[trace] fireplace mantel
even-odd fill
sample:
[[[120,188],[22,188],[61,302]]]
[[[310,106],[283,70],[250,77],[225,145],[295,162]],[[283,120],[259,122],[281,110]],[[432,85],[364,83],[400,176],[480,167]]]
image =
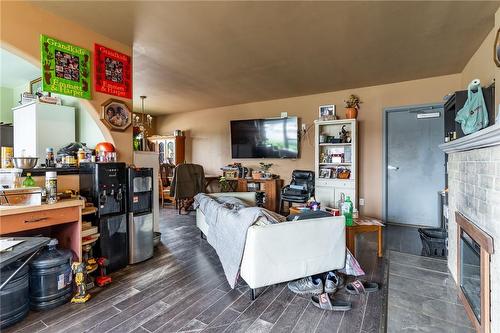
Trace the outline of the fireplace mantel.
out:
[[[500,122],[491,126],[461,138],[439,145],[439,148],[443,150],[446,154],[477,149],[495,146],[500,144]]]

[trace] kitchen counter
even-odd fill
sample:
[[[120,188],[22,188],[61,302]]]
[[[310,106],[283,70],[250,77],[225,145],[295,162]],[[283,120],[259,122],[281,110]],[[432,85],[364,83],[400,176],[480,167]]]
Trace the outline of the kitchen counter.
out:
[[[84,201],[77,199],[68,199],[59,201],[53,204],[47,204],[28,206],[0,206],[0,235],[5,236],[5,235],[21,237],[26,237],[36,235],[41,235],[53,238],[57,238],[59,242],[59,247],[63,248],[70,249],[75,253],[79,260],[81,260],[81,213],[84,206]]]
[[[61,208],[74,207],[84,207],[84,201],[77,199],[68,199],[64,200],[61,200],[53,204],[48,204],[44,203],[40,205],[28,205],[6,206],[0,206],[0,217],[18,214],[24,213],[44,211]],[[2,224],[0,221],[0,227]]]
[[[54,167],[40,167],[29,169],[24,169],[22,173],[22,177],[26,177],[27,173],[31,173],[32,176],[45,176],[45,173],[49,171],[56,171],[58,176],[65,175],[77,175],[81,172],[80,171],[79,167],[73,166],[69,167],[62,167],[58,168]]]

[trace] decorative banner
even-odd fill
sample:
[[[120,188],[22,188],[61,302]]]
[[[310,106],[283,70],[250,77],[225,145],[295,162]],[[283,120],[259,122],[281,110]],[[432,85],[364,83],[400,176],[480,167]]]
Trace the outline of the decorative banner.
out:
[[[131,59],[128,55],[115,51],[99,44],[95,44],[94,57],[95,86],[97,91],[116,96],[131,99],[132,93]]]
[[[42,80],[42,90],[46,92],[50,92],[88,99],[91,99],[90,62],[90,51],[58,40],[41,34],[40,40],[41,50]]]

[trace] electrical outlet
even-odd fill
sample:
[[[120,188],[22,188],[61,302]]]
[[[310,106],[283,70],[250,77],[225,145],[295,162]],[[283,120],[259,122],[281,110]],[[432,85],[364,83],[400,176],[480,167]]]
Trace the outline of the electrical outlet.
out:
[[[365,199],[364,198],[360,198],[359,200],[359,204],[360,206],[364,206],[365,204]]]

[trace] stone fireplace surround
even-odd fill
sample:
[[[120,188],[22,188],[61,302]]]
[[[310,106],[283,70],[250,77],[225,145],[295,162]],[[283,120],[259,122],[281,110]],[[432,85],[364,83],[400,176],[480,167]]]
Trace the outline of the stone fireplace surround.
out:
[[[458,278],[457,273],[457,224],[455,218],[455,212],[461,213],[483,231],[493,238],[494,246],[500,239],[500,123],[460,139],[441,145],[441,149],[448,154],[448,166],[447,164],[449,197],[448,204],[449,219],[448,230],[448,267],[456,282]],[[500,291],[500,254],[498,250],[491,255],[490,270],[491,294],[490,298],[491,308],[491,332],[500,332]]]

